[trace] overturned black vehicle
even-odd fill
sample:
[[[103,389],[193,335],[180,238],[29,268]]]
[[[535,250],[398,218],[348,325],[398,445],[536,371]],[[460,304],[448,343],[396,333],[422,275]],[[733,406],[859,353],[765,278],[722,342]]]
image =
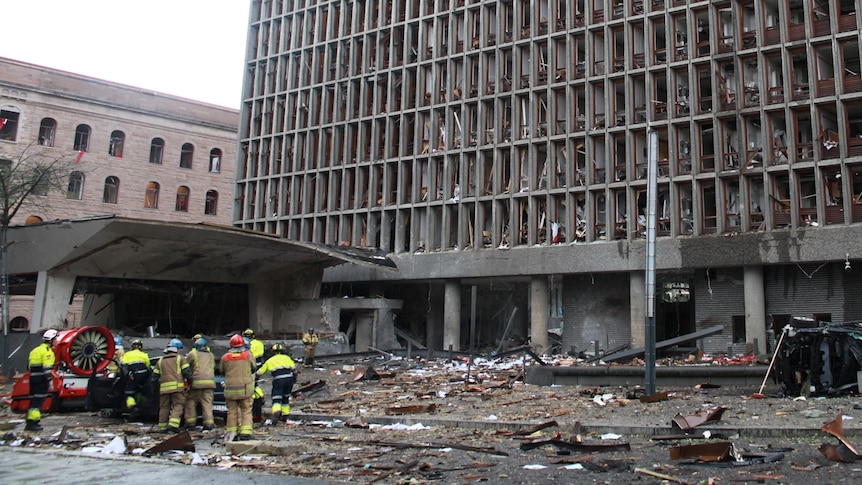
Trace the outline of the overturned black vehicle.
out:
[[[101,417],[126,417],[130,420],[151,421],[157,421],[159,412],[159,384],[157,380],[147,380],[135,395],[137,405],[131,410],[126,408],[125,388],[129,377],[119,365],[120,371],[115,374],[99,374],[91,376],[87,386],[86,407],[88,411],[98,412]],[[224,397],[224,378],[221,374],[215,376],[216,385],[213,401],[213,413],[215,417],[225,419],[227,414],[227,406]],[[262,409],[265,399],[260,397],[254,399],[252,410],[254,422],[262,421]],[[158,359],[150,359],[153,366]],[[200,408],[196,416],[201,419]],[[193,425],[198,423],[183,423],[187,425]]]
[[[783,329],[783,337],[779,339],[774,377],[783,388],[786,396],[833,396],[854,393],[859,393],[858,374],[862,367],[862,322],[838,323],[824,322],[795,318]]]

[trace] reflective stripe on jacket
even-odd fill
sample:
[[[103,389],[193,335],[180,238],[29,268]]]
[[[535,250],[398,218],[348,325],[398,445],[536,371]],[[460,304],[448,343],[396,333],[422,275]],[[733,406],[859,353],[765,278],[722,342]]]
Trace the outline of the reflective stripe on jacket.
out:
[[[28,367],[29,369],[31,378],[42,376],[51,371],[55,363],[55,355],[50,344],[43,342],[32,350],[29,355]]]
[[[215,384],[214,374],[215,366],[215,361],[212,353],[205,350],[192,349],[186,356],[186,360],[192,371],[192,380],[191,389],[215,389]]]
[[[295,369],[295,363],[290,356],[282,354],[275,354],[266,361],[256,374],[262,375],[268,372],[272,372],[273,379],[292,377]]]
[[[184,378],[181,371],[189,367],[188,363],[184,362],[177,353],[169,353],[159,360],[153,371],[156,374],[160,375],[160,394],[166,394],[184,391]]]
[[[253,356],[250,351],[242,349],[232,349],[223,356],[220,362],[220,368],[224,376],[224,396],[226,400],[242,400],[253,396],[254,388],[254,379],[253,375],[255,367]]]

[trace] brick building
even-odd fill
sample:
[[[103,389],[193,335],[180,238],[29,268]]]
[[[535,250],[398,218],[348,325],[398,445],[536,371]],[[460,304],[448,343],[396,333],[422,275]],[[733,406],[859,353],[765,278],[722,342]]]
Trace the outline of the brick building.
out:
[[[69,178],[67,191],[32,196],[11,222],[18,224],[111,214],[129,218],[176,222],[230,224],[234,183],[238,111],[230,109],[5,58],[0,58],[0,119],[5,120],[0,131],[0,158],[14,159],[26,150],[79,160]],[[26,328],[33,305],[31,296],[19,295],[10,307],[13,327]],[[68,324],[75,325],[81,321],[80,305],[72,307]],[[26,279],[21,284],[26,288],[34,283]]]
[[[0,132],[0,154],[14,156],[31,144],[36,149],[80,159],[78,172],[71,177],[67,193],[52,193],[20,213],[13,222],[24,222],[29,216],[47,220],[106,214],[154,220],[230,224],[238,111],[0,57],[0,117],[7,120]]]
[[[721,324],[726,331],[702,342],[707,352],[742,351],[758,342],[761,353],[769,336],[793,315],[845,322],[862,318],[862,278],[854,266],[862,251],[862,75],[858,0],[712,0],[417,0],[376,2],[252,0],[234,223],[294,240],[376,247],[389,252],[401,271],[391,274],[348,266],[327,269],[324,290],[335,296],[382,296],[405,301],[397,324],[432,346],[468,346],[472,295],[477,298],[478,345],[492,345],[516,335],[547,349],[549,327],[559,335],[563,351],[643,344],[647,142],[650,131],[658,132],[657,255],[657,333],[660,340]],[[349,320],[329,324],[349,329]]]

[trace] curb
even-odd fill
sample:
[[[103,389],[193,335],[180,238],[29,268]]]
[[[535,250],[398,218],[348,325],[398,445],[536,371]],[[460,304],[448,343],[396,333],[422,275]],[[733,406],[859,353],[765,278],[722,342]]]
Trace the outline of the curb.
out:
[[[428,415],[382,416],[367,416],[362,416],[364,423],[386,425],[399,423],[409,425],[420,424],[448,428],[462,428],[486,431],[506,430],[513,431],[542,424],[538,421],[515,422],[511,421],[455,419],[439,418]],[[740,427],[723,425],[717,426],[704,426],[699,427],[697,431],[708,431],[728,435],[738,434],[741,436],[763,438],[804,437],[815,435],[828,437],[820,428],[808,428]],[[630,436],[653,437],[672,434],[671,426],[664,427],[629,425],[589,424],[581,423],[581,433],[594,433],[598,434],[613,433]],[[339,420],[344,422],[356,416],[352,415],[337,415],[292,413],[286,417],[292,420],[317,421],[330,421]],[[844,428],[844,436],[862,436],[862,427]],[[558,421],[560,429],[572,429],[576,421]]]

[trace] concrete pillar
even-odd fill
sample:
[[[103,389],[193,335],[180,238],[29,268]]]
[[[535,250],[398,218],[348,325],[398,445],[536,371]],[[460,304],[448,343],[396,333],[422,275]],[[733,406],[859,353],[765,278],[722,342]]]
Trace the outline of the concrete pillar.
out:
[[[763,270],[762,266],[744,266],[744,299],[746,330],[746,342],[753,343],[756,338],[758,341],[760,349],[762,353],[766,348],[767,337],[766,330],[766,316],[764,283]]]
[[[445,282],[444,299],[444,316],[443,345],[444,349],[448,349],[450,344],[455,351],[461,350],[460,341],[461,330],[460,326],[461,320],[461,296],[460,281],[456,280],[449,280]]]
[[[531,291],[530,304],[531,310],[530,331],[532,345],[536,353],[541,355],[547,352],[548,348],[548,328],[549,306],[548,280],[547,276],[537,276],[531,278]]]
[[[373,313],[357,313],[355,318],[356,326],[355,349],[356,352],[366,352],[375,344],[374,339],[374,317]]]
[[[271,285],[255,283],[249,285],[249,326],[254,329],[259,333],[269,333],[273,331],[274,325],[274,316],[277,310],[277,303],[275,300]]]
[[[645,347],[645,319],[646,315],[645,286],[646,283],[644,271],[636,271],[630,273],[630,322],[631,346],[634,348]]]
[[[43,330],[49,328],[61,329],[65,326],[68,310],[68,306],[73,294],[76,276],[67,274],[55,275],[49,274],[45,271],[40,271],[37,276],[37,283],[35,293],[32,320],[30,327],[30,333],[39,333]]]

